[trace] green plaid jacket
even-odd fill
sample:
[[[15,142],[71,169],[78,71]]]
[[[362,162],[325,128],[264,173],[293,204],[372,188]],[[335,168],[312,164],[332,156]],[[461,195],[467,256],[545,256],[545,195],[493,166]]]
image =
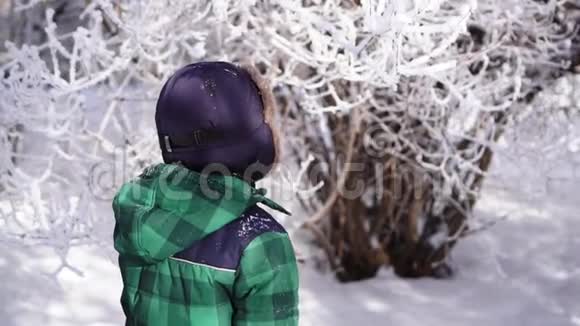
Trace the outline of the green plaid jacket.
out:
[[[286,213],[284,209],[266,197],[263,189],[256,189],[241,179],[227,176],[204,176],[177,165],[160,164],[146,169],[137,179],[123,185],[113,202],[116,224],[114,234],[114,245],[119,254],[119,262],[124,286],[121,302],[126,318],[126,325],[154,326],[298,326],[298,271],[293,249],[287,233],[268,213],[256,204],[261,203]]]

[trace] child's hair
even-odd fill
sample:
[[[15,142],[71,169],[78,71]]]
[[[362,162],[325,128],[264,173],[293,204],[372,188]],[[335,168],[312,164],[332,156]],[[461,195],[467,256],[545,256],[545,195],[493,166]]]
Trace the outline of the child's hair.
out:
[[[179,162],[190,169],[197,171],[218,171],[239,174],[254,181],[263,177],[277,161],[279,154],[279,137],[273,127],[275,100],[267,83],[255,68],[248,66],[242,67],[226,62],[201,62],[188,65],[178,70],[163,86],[157,103],[156,120],[159,141],[164,161],[168,163]]]

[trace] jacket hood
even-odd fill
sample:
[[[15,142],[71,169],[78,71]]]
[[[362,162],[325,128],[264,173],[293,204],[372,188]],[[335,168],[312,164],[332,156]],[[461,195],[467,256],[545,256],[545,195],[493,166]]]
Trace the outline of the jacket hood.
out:
[[[265,196],[265,189],[257,189],[242,179],[234,176],[218,175],[204,175],[175,164],[160,164],[147,168],[138,178],[123,185],[112,202],[116,221],[114,236],[116,249],[122,257],[140,260],[151,263],[163,260],[189,247],[196,241],[200,240],[239,217],[247,208],[260,203],[289,215],[288,211]]]

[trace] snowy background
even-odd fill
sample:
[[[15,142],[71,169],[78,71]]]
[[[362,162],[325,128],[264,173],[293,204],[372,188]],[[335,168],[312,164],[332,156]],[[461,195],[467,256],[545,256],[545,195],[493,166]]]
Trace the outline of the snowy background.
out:
[[[476,215],[486,218],[506,217],[496,225],[461,242],[452,256],[459,273],[450,280],[405,280],[394,276],[391,270],[383,269],[376,279],[344,285],[337,283],[332,274],[321,274],[309,261],[301,265],[301,326],[396,325],[403,326],[433,325],[458,326],[520,325],[524,326],[580,326],[580,201],[580,121],[570,122],[570,130],[541,129],[531,118],[527,127],[534,132],[508,135],[499,145],[499,153],[476,209]],[[83,274],[79,275],[68,269],[53,275],[61,261],[51,248],[27,248],[2,245],[0,260],[0,314],[3,326],[45,325],[50,326],[86,325],[95,326],[122,325],[124,318],[118,301],[122,285],[112,248],[77,247],[70,251],[68,261]],[[111,211],[104,210],[102,214],[112,219]],[[113,230],[111,224],[101,226],[105,230]],[[297,242],[298,251],[306,245]]]
[[[441,326],[465,325],[580,326],[580,156],[579,77],[560,77],[565,56],[578,47],[565,25],[566,11],[571,13],[577,1],[492,0],[336,1],[175,1],[173,7],[156,0],[132,1],[0,0],[0,40],[11,40],[0,46],[0,307],[0,326],[122,325],[124,320],[119,301],[122,286],[112,242],[113,218],[109,200],[121,181],[159,158],[153,120],[153,106],[161,84],[178,66],[201,59],[250,60],[265,65],[290,118],[281,128],[296,151],[287,154],[286,161],[308,162],[318,148],[339,148],[344,139],[330,139],[329,121],[364,111],[368,130],[361,131],[372,146],[382,144],[408,154],[415,163],[436,176],[434,201],[445,199],[446,191],[478,192],[472,181],[479,171],[477,158],[487,146],[496,153],[470,220],[474,232],[460,241],[448,260],[456,274],[447,279],[402,279],[386,266],[371,280],[340,284],[306,231],[299,228],[313,213],[301,210],[295,194],[283,200],[294,216],[279,219],[290,231],[301,263],[301,326],[352,326],[356,325]],[[471,140],[465,152],[455,151],[462,138]],[[325,196],[312,200],[316,209],[324,205]],[[301,173],[293,181],[307,192],[312,190],[300,183]],[[116,175],[117,163],[130,171]],[[308,137],[324,140],[309,144]],[[427,131],[412,126],[423,123]],[[406,151],[407,144],[418,152]]]

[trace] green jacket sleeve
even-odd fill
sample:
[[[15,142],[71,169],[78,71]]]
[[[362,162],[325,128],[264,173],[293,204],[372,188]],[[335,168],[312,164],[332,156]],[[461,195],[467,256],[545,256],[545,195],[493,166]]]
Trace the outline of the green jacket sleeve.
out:
[[[269,232],[261,235],[254,239],[245,249],[237,273],[233,297],[235,311],[232,326],[297,326],[299,314],[298,309],[298,294],[299,278],[295,255],[288,234]]]

